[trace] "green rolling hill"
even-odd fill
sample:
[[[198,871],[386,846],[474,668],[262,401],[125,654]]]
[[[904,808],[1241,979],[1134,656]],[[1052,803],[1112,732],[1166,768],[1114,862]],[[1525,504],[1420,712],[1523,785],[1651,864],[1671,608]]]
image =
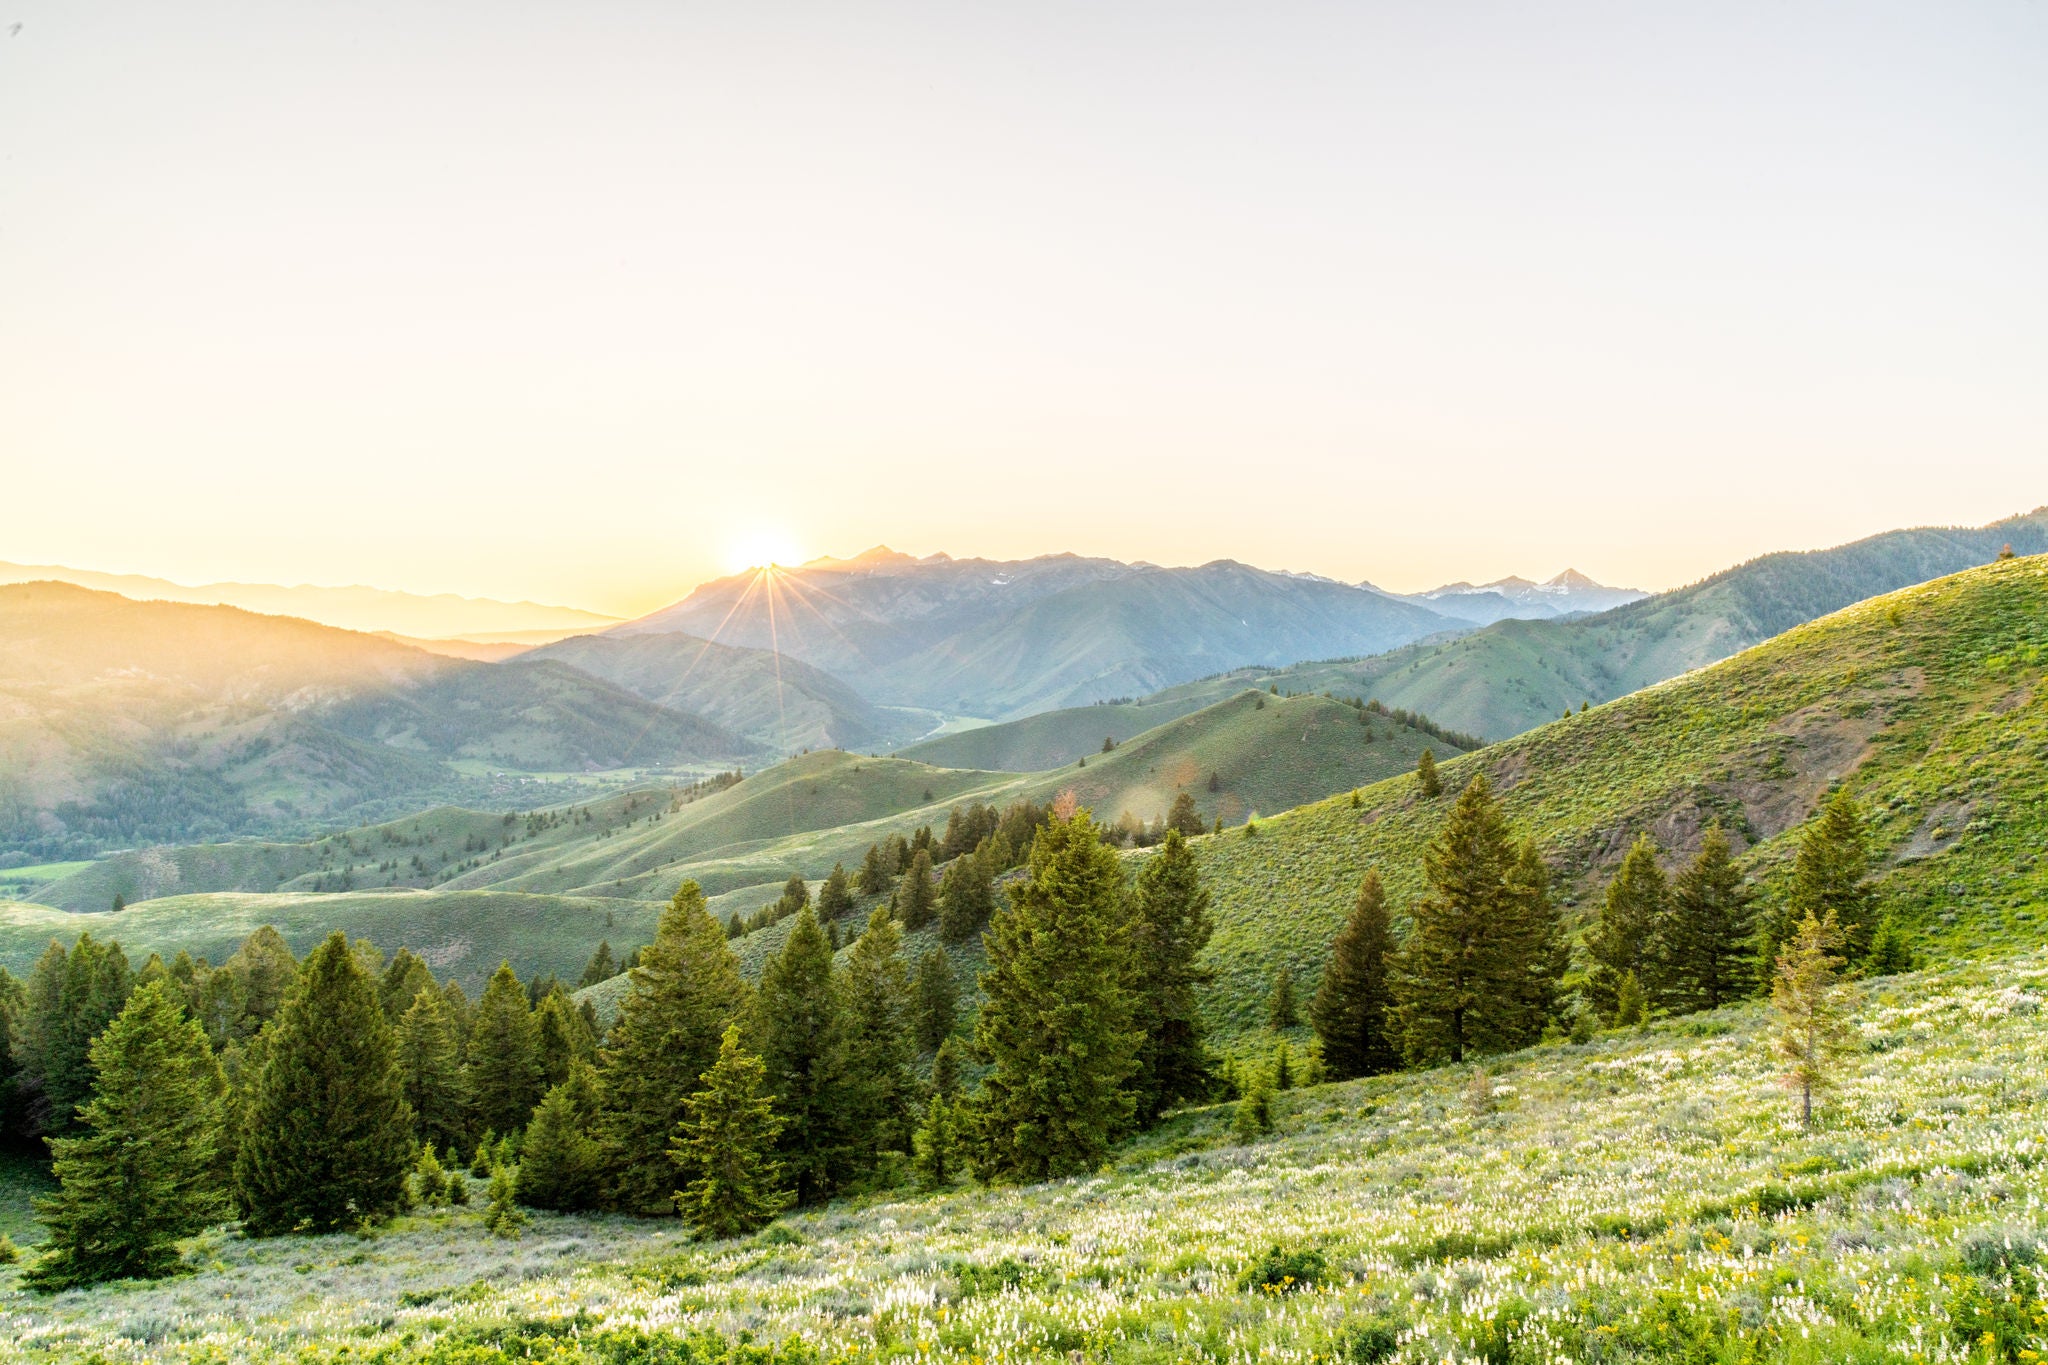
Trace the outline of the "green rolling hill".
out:
[[[1100,751],[1104,738],[1123,740],[1213,703],[1210,696],[1183,695],[1170,698],[1096,704],[1049,711],[1016,720],[955,732],[898,749],[898,756],[945,766],[1028,772],[1067,766]]]

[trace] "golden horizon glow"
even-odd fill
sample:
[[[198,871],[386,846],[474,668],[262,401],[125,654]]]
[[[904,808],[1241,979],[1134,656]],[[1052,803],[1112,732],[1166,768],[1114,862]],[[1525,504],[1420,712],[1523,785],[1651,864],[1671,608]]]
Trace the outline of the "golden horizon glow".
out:
[[[737,574],[752,570],[795,567],[811,557],[798,548],[797,542],[788,532],[778,528],[753,527],[737,534],[729,541],[721,563],[726,574]]]

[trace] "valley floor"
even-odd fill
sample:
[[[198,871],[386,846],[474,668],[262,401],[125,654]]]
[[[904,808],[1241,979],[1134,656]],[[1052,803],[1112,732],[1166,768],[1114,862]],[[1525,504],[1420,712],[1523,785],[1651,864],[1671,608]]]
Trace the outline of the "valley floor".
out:
[[[606,1326],[808,1343],[824,1356],[991,1364],[1040,1357],[1164,1361],[2030,1360],[2048,1348],[2041,1288],[2048,1279],[2048,1131],[2048,950],[1868,984],[1859,1020],[1865,1048],[1816,1131],[1801,1131],[1767,1054],[1764,1011],[1753,1006],[1496,1059],[1484,1080],[1469,1066],[1285,1093],[1274,1136],[1250,1146],[1232,1144],[1225,1107],[1180,1115],[1096,1176],[1041,1186],[878,1198],[802,1213],[746,1241],[692,1245],[676,1224],[538,1215],[516,1242],[488,1237],[475,1213],[411,1217],[373,1236],[253,1241],[219,1230],[192,1244],[193,1275],[38,1299],[0,1278],[0,1359],[215,1360],[638,1360]],[[1245,1291],[1239,1276],[1274,1245],[1326,1254],[1328,1279],[1301,1292]],[[578,1340],[536,1324],[583,1313]]]

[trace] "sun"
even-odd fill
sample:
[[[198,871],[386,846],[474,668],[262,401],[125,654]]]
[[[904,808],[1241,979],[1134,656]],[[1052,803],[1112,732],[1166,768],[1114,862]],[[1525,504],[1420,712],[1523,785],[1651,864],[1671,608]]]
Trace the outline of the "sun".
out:
[[[751,528],[732,537],[728,542],[724,559],[726,572],[733,573],[776,565],[789,567],[803,562],[804,555],[788,532],[773,528]]]

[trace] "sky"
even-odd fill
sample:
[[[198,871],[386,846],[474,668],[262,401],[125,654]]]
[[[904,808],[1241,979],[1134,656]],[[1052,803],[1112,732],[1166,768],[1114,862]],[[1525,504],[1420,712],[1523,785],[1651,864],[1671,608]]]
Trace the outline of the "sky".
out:
[[[1406,589],[1575,567],[1606,582],[1662,589],[1759,553],[1831,544],[1903,525],[1984,522],[2048,502],[2048,10],[2039,0],[1968,3],[1427,4],[542,2],[443,0],[430,4],[0,2],[0,559],[205,580],[343,583],[554,602],[636,615],[747,559],[896,549],[1011,558],[1064,550],[1181,565],[1223,557]]]

